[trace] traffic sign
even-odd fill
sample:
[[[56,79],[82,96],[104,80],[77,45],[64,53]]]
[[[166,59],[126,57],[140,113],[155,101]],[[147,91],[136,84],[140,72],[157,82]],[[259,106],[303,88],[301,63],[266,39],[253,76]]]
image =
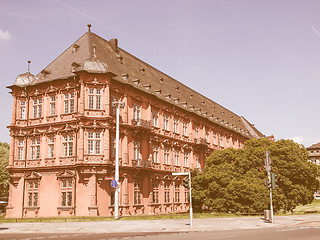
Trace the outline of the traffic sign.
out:
[[[105,177],[105,180],[113,180],[115,178],[113,177]]]
[[[174,176],[186,176],[190,174],[187,172],[175,172],[171,174]]]
[[[117,188],[118,183],[117,182],[116,180],[112,180],[111,183],[111,187],[113,188]]]

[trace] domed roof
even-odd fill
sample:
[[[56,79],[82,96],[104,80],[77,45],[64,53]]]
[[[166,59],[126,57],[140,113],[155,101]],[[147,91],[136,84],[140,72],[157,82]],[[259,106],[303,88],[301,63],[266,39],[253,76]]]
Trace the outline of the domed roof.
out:
[[[94,57],[91,57],[93,58],[86,59],[83,64],[81,70],[86,71],[90,73],[107,73],[108,71],[107,64],[99,60]]]
[[[27,72],[19,75],[16,79],[14,85],[19,86],[23,86],[27,85],[33,81],[37,79],[35,76],[28,71]]]
[[[19,75],[18,76],[15,81],[14,85],[22,87],[23,86],[25,86],[37,79],[34,75],[30,73],[30,65],[31,61],[29,59],[28,61],[28,68],[27,72]]]

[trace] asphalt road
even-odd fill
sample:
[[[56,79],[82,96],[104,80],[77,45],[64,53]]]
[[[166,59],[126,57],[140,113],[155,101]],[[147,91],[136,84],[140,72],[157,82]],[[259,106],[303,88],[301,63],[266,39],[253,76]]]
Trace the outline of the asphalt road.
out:
[[[68,240],[74,239],[79,240],[97,240],[124,239],[128,240],[132,239],[137,240],[147,240],[145,239],[156,240],[170,239],[179,240],[192,240],[196,239],[207,240],[216,240],[220,239],[229,240],[299,240],[320,240],[320,227],[310,227],[289,227],[275,228],[240,230],[211,231],[193,232],[146,232],[136,233],[132,232],[126,233],[125,232],[121,233],[70,233],[66,234],[48,233],[20,233],[0,234],[0,239],[13,240],[44,240],[48,239],[53,240],[55,239]]]

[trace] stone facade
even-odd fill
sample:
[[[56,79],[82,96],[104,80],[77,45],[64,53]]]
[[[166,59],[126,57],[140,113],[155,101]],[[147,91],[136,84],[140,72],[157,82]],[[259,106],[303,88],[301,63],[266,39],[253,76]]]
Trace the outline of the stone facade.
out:
[[[9,127],[11,135],[9,169],[11,176],[10,192],[6,216],[11,217],[84,216],[108,216],[114,214],[114,190],[110,185],[110,179],[114,177],[115,145],[115,110],[111,102],[124,102],[124,108],[120,109],[120,145],[119,149],[120,163],[120,215],[155,214],[178,212],[185,212],[189,209],[188,192],[182,185],[183,176],[172,176],[171,172],[184,172],[194,169],[202,170],[206,159],[213,151],[230,147],[241,148],[247,139],[264,136],[254,126],[242,117],[238,116],[119,48],[117,39],[107,41],[92,33],[89,28],[88,32],[36,76],[29,72],[19,75],[14,85],[10,86],[13,99],[12,122]]]

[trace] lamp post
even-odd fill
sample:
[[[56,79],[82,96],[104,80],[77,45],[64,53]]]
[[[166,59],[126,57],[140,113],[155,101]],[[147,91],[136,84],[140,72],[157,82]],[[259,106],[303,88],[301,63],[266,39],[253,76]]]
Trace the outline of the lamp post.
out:
[[[270,183],[272,182],[271,175],[271,158],[269,156],[269,151],[266,151],[266,168],[268,176],[268,182]],[[270,220],[272,224],[274,221],[273,211],[272,194],[272,187],[269,188],[270,194],[270,207],[271,218]]]
[[[190,204],[189,208],[190,216],[190,227],[193,228],[193,214],[192,201],[192,197],[191,190],[192,192],[191,183],[191,175],[190,171],[186,172],[175,172],[171,174],[174,176],[188,176],[188,180],[189,190],[190,200],[189,204]]]
[[[115,107],[116,107],[116,147],[115,166],[115,180],[117,184],[116,188],[115,189],[115,195],[114,212],[115,220],[118,220],[119,218],[119,175],[119,133],[120,107],[122,108],[126,105],[125,104],[124,102],[112,102],[112,106]]]

